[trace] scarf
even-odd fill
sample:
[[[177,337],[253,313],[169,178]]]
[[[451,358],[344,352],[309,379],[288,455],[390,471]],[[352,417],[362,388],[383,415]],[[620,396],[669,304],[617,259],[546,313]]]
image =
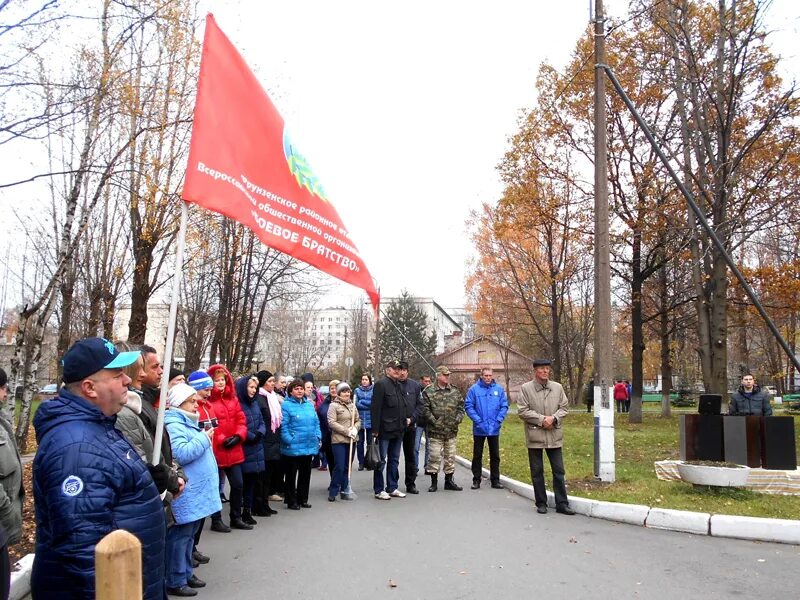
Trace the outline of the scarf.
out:
[[[266,397],[268,404],[271,418],[270,425],[271,430],[274,434],[281,425],[282,421],[282,409],[281,405],[283,399],[275,392],[267,392],[264,388],[259,388],[258,394]]]
[[[199,413],[191,413],[176,407],[170,410],[175,410],[181,413],[191,421],[195,425],[199,424]]]

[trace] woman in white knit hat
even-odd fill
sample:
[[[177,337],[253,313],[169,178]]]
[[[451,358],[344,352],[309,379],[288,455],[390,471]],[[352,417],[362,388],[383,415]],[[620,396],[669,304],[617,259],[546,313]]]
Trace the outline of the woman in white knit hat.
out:
[[[173,502],[172,507],[176,524],[168,530],[166,547],[167,557],[167,569],[166,576],[167,590],[170,595],[191,596],[196,594],[193,588],[205,587],[205,583],[192,573],[192,553],[194,536],[203,519],[222,509],[218,492],[218,469],[211,445],[213,429],[204,430],[199,424],[196,390],[190,385],[179,383],[170,389],[168,395],[169,410],[165,413],[165,426],[169,432],[173,456],[183,468],[188,478],[185,489]]]

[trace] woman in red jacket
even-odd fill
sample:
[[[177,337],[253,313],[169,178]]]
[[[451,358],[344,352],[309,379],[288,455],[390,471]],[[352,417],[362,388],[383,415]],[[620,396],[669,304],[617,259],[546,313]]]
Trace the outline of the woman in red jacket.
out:
[[[242,443],[247,437],[246,418],[242,410],[235,392],[232,376],[224,366],[217,364],[210,367],[208,372],[215,384],[211,392],[210,402],[217,420],[217,426],[214,431],[213,449],[219,468],[224,471],[230,486],[230,527],[235,529],[250,530],[254,527],[242,522],[243,477],[241,468],[244,458]],[[221,512],[212,515],[211,531],[228,532],[231,530],[222,522]]]

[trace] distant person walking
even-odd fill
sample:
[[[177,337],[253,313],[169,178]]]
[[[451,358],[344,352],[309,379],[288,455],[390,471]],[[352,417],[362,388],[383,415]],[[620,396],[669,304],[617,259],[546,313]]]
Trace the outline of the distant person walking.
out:
[[[537,512],[541,514],[547,513],[547,499],[544,472],[543,453],[546,451],[553,475],[553,486],[555,495],[557,512],[568,515],[575,514],[569,504],[565,482],[565,472],[562,453],[563,437],[562,421],[567,415],[568,400],[560,383],[549,381],[551,360],[545,359],[537,359],[533,361],[534,379],[522,386],[518,406],[518,416],[525,423],[526,441],[528,449],[529,462]]]
[[[618,380],[613,387],[613,395],[618,413],[625,413],[626,400],[628,399],[628,392],[626,383],[622,380]]]

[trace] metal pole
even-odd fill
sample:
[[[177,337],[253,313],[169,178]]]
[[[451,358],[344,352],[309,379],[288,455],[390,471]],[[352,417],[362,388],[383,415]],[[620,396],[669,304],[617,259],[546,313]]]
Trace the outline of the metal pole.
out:
[[[595,66],[594,137],[595,163],[594,183],[595,197],[595,219],[594,256],[595,266],[594,289],[595,293],[594,342],[594,399],[595,474],[602,482],[615,482],[614,412],[609,399],[609,389],[612,379],[612,343],[613,337],[611,312],[609,215],[607,177],[607,129],[605,81],[603,70],[605,66],[605,20],[602,0],[595,0],[594,31]]]
[[[383,314],[383,318],[387,320],[401,336],[409,345],[414,352],[422,359],[431,370],[432,373],[435,373],[435,368],[428,361],[425,356],[423,356],[398,327],[388,316],[385,311]]]
[[[163,359],[163,369],[157,423],[155,434],[152,464],[158,465],[163,434],[164,414],[166,408],[169,377],[169,372],[172,366],[172,360],[180,285],[182,278],[182,270],[188,215],[188,204],[181,200],[181,217],[177,245],[172,297],[171,301],[165,351]]]
[[[649,142],[682,194],[701,225],[717,249],[723,257],[731,271],[740,283],[751,301],[774,336],[797,370],[800,371],[800,361],[795,355],[766,311],[755,293],[737,266],[701,210],[690,191],[686,187],[671,166],[667,157],[663,152],[647,124],[638,112],[610,68],[605,64],[603,67],[617,92],[642,130]]]

